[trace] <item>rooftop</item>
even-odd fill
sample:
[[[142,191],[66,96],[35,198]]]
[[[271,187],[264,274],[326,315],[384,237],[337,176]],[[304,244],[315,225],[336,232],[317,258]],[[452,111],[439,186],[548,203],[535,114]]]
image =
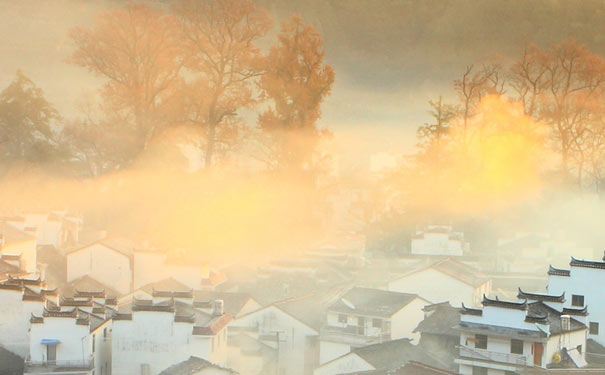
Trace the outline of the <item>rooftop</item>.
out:
[[[221,367],[199,357],[192,356],[186,360],[171,366],[163,371],[158,375],[192,375],[203,369],[211,367],[223,370],[233,374],[238,374],[234,370]]]
[[[338,300],[329,306],[328,311],[382,317],[390,317],[397,312],[419,297],[415,294],[401,293],[383,290],[358,287],[354,287],[347,292]]]
[[[414,330],[413,332],[427,333],[451,336],[458,336],[459,332],[454,328],[460,323],[460,309],[452,306],[447,302],[434,305],[429,305],[425,307],[425,311],[428,315],[419,324]]]

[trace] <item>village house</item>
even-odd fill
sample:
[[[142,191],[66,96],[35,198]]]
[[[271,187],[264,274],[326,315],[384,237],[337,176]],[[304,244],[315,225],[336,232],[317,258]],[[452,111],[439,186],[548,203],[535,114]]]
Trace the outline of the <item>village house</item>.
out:
[[[468,306],[479,306],[483,295],[490,295],[492,288],[492,281],[485,274],[470,266],[451,258],[445,258],[427,266],[420,266],[402,275],[397,276],[388,282],[387,289],[396,292],[417,294],[432,302],[438,302],[449,301],[458,307],[462,302]]]
[[[121,304],[112,318],[112,375],[140,374],[145,375],[156,375],[167,368],[192,356],[199,357],[222,366],[226,363],[227,345],[227,336],[226,329],[232,319],[230,314],[224,313],[222,301],[216,300],[212,315],[193,307],[193,291],[170,291],[154,290],[152,299],[139,300],[132,295],[130,303]]]
[[[230,375],[237,374],[237,372],[231,369],[222,367],[198,357],[192,356],[190,358],[174,365],[161,372],[159,375]]]
[[[433,225],[429,225],[425,230],[416,232],[412,237],[411,244],[411,254],[416,255],[447,256],[462,256],[469,251],[469,243],[465,242],[463,233],[459,232],[455,232],[451,226]]]
[[[423,308],[424,318],[414,330],[414,332],[420,333],[420,340],[418,346],[433,358],[440,363],[442,368],[456,372],[458,371],[458,366],[455,362],[455,359],[458,355],[458,348],[460,340],[460,332],[457,328],[460,322],[460,308],[453,307],[447,302],[444,302],[436,304],[428,305]]]
[[[111,336],[111,322],[103,317],[92,314],[76,307],[69,309],[64,309],[49,305],[41,315],[31,315],[30,342],[30,353],[25,363],[25,375],[40,374],[89,375],[109,375],[111,370],[111,360],[112,352],[110,334]]]
[[[4,220],[22,231],[28,231],[36,237],[38,246],[51,246],[60,249],[77,244],[79,240],[79,234],[82,224],[82,218],[69,214],[64,211],[55,211],[44,213],[23,213],[17,216],[4,218]]]
[[[403,366],[410,361],[419,361],[425,363],[435,364],[435,361],[425,352],[417,346],[412,344],[408,338],[404,338],[350,349],[351,351],[323,364],[314,370],[313,375],[361,374],[372,374],[376,373],[381,374],[387,374]]]
[[[301,301],[297,299],[293,301],[285,301],[272,304],[240,316],[229,326],[229,358],[228,367],[233,368],[243,374],[259,374],[270,373],[294,375],[309,375],[317,363],[317,347],[318,327],[314,323],[302,318],[296,308],[288,304]]]
[[[0,221],[0,255],[3,260],[17,267],[33,277],[37,274],[37,244],[34,228],[25,228],[22,230],[10,223]]]
[[[557,295],[565,293],[567,297],[564,303],[564,307],[575,310],[581,310],[587,307],[590,314],[587,321],[588,331],[588,338],[593,340],[601,345],[605,345],[605,301],[603,297],[603,290],[602,286],[605,282],[605,261],[592,261],[577,259],[572,257],[569,265],[570,269],[561,269],[550,266],[548,272],[548,285],[547,289],[549,294]]]
[[[328,307],[325,321],[320,333],[320,365],[333,359],[350,352],[352,348],[403,338],[419,339],[419,335],[413,332],[414,329],[423,318],[422,308],[430,302],[414,294],[401,293],[390,291],[358,287],[353,287]]]
[[[67,282],[71,282],[82,277],[87,276],[99,282],[112,288],[122,295],[132,291],[133,273],[133,253],[134,245],[131,241],[120,238],[106,238],[93,243],[70,251],[66,254],[67,272]]]
[[[539,368],[544,369],[566,365],[576,367],[585,367],[586,325],[571,316],[569,310],[560,311],[550,306],[550,303],[559,303],[561,296],[532,295],[535,300],[528,303],[528,294],[520,293],[523,302],[511,302],[483,297],[483,309],[473,309],[463,306],[461,311],[460,330],[460,346],[459,357],[456,361],[459,365],[459,373],[465,375],[489,374],[487,375],[522,373],[528,369]]]
[[[56,290],[46,290],[44,282],[39,279],[16,279],[10,278],[0,284],[0,346],[24,359],[30,354],[29,338],[30,318],[32,314],[40,316],[43,312],[46,298],[52,295],[56,295]]]

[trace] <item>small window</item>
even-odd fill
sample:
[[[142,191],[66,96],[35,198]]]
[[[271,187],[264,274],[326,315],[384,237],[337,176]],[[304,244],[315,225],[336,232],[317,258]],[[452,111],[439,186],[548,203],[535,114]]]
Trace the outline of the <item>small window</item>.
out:
[[[584,296],[580,295],[572,295],[572,306],[581,307],[585,306],[584,305]]]
[[[598,335],[599,333],[599,323],[597,322],[590,322],[589,327],[589,334],[594,335]]]
[[[480,349],[487,349],[487,336],[485,335],[478,334],[476,335],[475,336],[475,348]]]
[[[488,373],[488,369],[485,367],[483,367],[473,366],[472,371],[472,375],[487,375]]]
[[[92,337],[92,351],[94,354],[95,350],[95,334],[93,334]]]
[[[513,354],[523,354],[523,341],[521,340],[512,339],[511,341],[511,345],[510,352]]]
[[[346,324],[348,320],[347,317],[347,315],[341,314],[339,314],[338,317],[338,322],[341,323]]]
[[[375,317],[372,321],[372,326],[375,328],[381,328],[382,326],[382,319],[376,318]]]
[[[106,338],[107,336],[107,328],[104,328],[103,331],[103,337]]]
[[[578,345],[577,348],[578,351],[581,355],[582,353],[582,345]]]

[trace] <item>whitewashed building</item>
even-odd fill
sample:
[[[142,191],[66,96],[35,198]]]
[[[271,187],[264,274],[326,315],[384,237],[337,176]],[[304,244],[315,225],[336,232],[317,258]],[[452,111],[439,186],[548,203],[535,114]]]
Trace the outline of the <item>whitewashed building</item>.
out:
[[[418,231],[412,236],[411,245],[411,253],[415,255],[453,256],[461,256],[469,251],[469,243],[465,242],[463,233],[459,232],[455,232],[451,226],[431,225],[422,231]]]
[[[543,369],[562,366],[564,362],[575,367],[585,367],[586,325],[569,315],[568,311],[558,310],[551,305],[560,304],[561,296],[531,295],[521,292],[520,296],[525,299],[521,302],[502,301],[484,298],[482,310],[462,307],[460,325],[460,347],[459,358],[455,360],[459,365],[459,372],[464,375],[479,374],[493,375],[522,373],[528,369]],[[530,296],[534,301],[528,302]]]
[[[46,374],[87,375],[107,375],[111,373],[111,322],[102,317],[87,312],[75,307],[70,309],[53,308],[45,309],[40,316],[32,315],[30,333],[30,353],[26,361],[25,374]]]
[[[299,375],[310,374],[317,362],[317,329],[282,308],[278,302],[252,312],[242,315],[229,326],[229,358],[228,367],[232,368],[243,374],[263,374],[269,372],[278,374]]]
[[[447,258],[426,266],[422,266],[404,274],[397,276],[388,283],[387,289],[396,292],[417,294],[434,303],[446,301],[450,301],[455,307],[463,303],[468,306],[480,306],[483,294],[490,295],[492,288],[492,280],[477,269],[451,258]]]
[[[34,276],[37,272],[37,244],[35,235],[30,231],[22,230],[10,223],[6,222],[0,222],[0,255],[4,258],[11,258],[16,261],[18,268]]]
[[[3,218],[6,222],[16,227],[22,231],[26,231],[35,236],[37,240],[37,244],[43,246],[48,245],[53,246],[58,249],[77,244],[79,240],[79,234],[82,224],[82,218],[72,215],[70,215],[63,211],[54,211],[47,213],[24,213],[17,216]]]
[[[550,266],[548,272],[548,293],[556,295],[564,293],[567,297],[563,306],[575,310],[581,310],[587,307],[589,313],[587,325],[588,325],[588,337],[594,340],[600,344],[605,346],[605,301],[603,291],[603,285],[605,285],[605,262],[601,261],[592,261],[576,259],[572,257],[570,263],[570,269],[560,269]]]
[[[155,291],[153,300],[140,300],[133,298],[132,303],[121,306],[112,319],[112,375],[156,375],[176,363],[187,360],[192,355],[220,365],[225,365],[227,352],[227,336],[226,329],[233,318],[228,314],[223,314],[221,301],[216,303],[214,313],[208,314],[199,310],[192,306],[193,295],[191,291],[185,292]]]
[[[107,238],[71,251],[66,254],[67,270],[67,282],[69,282],[87,276],[103,284],[108,286],[122,294],[126,294],[132,291],[133,269],[132,257],[134,245],[128,240],[117,238]]]
[[[422,310],[429,302],[415,294],[410,294],[367,288],[355,287],[346,292],[342,297],[328,307],[325,321],[320,333],[320,365],[350,352],[352,348],[402,338],[419,339],[419,334],[413,332],[418,323],[423,320],[424,314]]]
[[[0,284],[0,346],[24,359],[30,354],[29,338],[30,318],[32,314],[40,316],[44,309],[46,295],[55,295],[56,291],[51,291],[43,289],[45,285],[41,280],[23,279],[10,279]]]

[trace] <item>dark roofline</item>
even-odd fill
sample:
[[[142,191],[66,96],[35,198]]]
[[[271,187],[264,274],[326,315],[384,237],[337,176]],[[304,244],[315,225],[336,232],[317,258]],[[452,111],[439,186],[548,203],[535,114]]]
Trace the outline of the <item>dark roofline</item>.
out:
[[[580,259],[576,259],[572,255],[570,263],[570,266],[575,267],[591,268],[598,269],[605,269],[605,262],[595,261],[588,261]]]
[[[462,303],[462,307],[460,311],[460,314],[464,315],[468,315],[481,316],[483,311],[480,309],[467,308],[464,304],[465,303]]]
[[[537,315],[533,316],[531,315],[527,315],[525,318],[525,322],[531,323],[548,324],[548,319],[547,321],[548,315],[546,314],[542,315]]]
[[[100,291],[83,291],[79,290],[76,288],[74,295],[76,297],[88,297],[103,298],[106,296],[105,291],[105,289],[104,289]]]
[[[555,276],[564,276],[569,277],[570,275],[570,270],[560,269],[556,268],[551,265],[549,265],[549,269],[547,273],[548,275]]]
[[[588,306],[585,306],[585,307],[581,309],[567,308],[563,308],[562,312],[560,313],[563,315],[570,315],[583,316],[587,316],[588,314]]]
[[[44,308],[43,315],[43,317],[59,317],[76,318],[78,317],[78,313],[76,308],[73,309],[69,311],[54,311]]]
[[[152,297],[161,297],[182,298],[193,298],[193,288],[188,291],[164,291],[156,290],[153,286],[152,289]]]
[[[540,301],[554,302],[563,303],[565,300],[565,291],[559,296],[552,295],[542,294],[531,293],[525,292],[519,287],[518,289],[518,293],[517,297],[520,299]]]
[[[521,310],[527,310],[527,300],[520,302],[500,301],[497,296],[495,299],[488,299],[484,293],[482,302],[483,306],[489,306]]]

